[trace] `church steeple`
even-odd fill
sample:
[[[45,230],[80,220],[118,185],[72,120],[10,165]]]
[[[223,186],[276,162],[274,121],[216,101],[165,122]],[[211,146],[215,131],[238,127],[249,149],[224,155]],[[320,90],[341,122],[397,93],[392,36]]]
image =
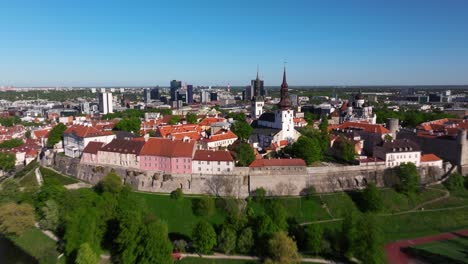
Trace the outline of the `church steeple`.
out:
[[[283,80],[281,86],[280,95],[281,93],[281,98],[279,104],[279,106],[282,110],[286,110],[290,109],[291,105],[291,104],[288,93],[288,86],[286,78],[286,67],[284,64]]]

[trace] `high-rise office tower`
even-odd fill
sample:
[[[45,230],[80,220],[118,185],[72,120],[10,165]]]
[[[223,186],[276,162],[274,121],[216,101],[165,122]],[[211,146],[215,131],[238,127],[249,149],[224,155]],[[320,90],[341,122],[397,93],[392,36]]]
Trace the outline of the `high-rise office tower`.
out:
[[[153,100],[160,100],[160,98],[159,87],[155,87],[151,89],[150,99],[151,98]]]
[[[193,85],[187,85],[187,104],[193,104]]]
[[[150,88],[144,88],[143,93],[143,97],[145,105],[146,104],[150,103],[151,99],[151,92]]]
[[[177,100],[177,94],[176,94],[178,89],[182,87],[182,83],[181,81],[173,80],[170,83],[170,91],[171,99],[172,101]]]
[[[102,92],[98,94],[99,108],[99,110],[102,114],[113,113],[113,100],[112,93],[110,93]]]

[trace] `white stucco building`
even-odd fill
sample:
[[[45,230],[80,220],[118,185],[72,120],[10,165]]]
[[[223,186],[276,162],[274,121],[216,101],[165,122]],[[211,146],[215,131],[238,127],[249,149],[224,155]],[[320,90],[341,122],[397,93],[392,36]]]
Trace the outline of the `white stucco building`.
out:
[[[418,145],[412,141],[405,139],[400,140],[396,140],[386,141],[380,146],[376,146],[373,153],[375,157],[384,161],[385,161],[385,166],[389,168],[398,166],[404,163],[414,163],[417,167],[420,166],[421,156],[421,151]]]
[[[192,173],[199,174],[203,173],[204,174],[218,174],[229,173],[233,171],[234,167],[234,161],[228,150],[227,152],[222,150],[218,151],[208,150],[197,150],[194,155],[194,157],[192,160]]]
[[[80,157],[84,149],[90,141],[101,142],[107,144],[113,140],[117,136],[110,131],[101,131],[95,128],[90,125],[73,125],[67,129],[64,133],[63,144],[65,152],[65,155],[73,158]]]

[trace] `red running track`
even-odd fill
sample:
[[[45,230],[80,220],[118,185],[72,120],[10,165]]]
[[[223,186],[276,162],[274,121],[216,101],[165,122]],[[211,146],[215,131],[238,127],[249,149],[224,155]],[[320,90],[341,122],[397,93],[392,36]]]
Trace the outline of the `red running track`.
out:
[[[435,241],[451,239],[456,238],[458,234],[458,236],[468,236],[468,228],[467,230],[453,231],[454,232],[442,233],[437,235],[417,238],[416,239],[404,240],[396,241],[385,245],[385,251],[390,264],[406,264],[410,263],[411,257],[400,250],[403,248],[420,244],[423,244]]]

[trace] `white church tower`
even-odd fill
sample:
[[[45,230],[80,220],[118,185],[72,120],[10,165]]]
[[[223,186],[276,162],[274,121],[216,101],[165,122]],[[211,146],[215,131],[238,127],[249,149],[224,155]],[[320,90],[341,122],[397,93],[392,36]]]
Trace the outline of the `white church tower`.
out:
[[[278,103],[279,108],[276,112],[275,121],[277,122],[276,127],[282,129],[282,139],[294,139],[297,137],[297,133],[294,127],[294,112],[291,108],[291,104],[288,92],[288,86],[286,78],[286,68],[284,65],[283,80],[281,86],[280,94],[281,96],[279,104]]]
[[[264,100],[263,96],[261,94],[261,89],[260,87],[261,81],[259,78],[259,72],[257,67],[257,76],[255,81],[254,82],[255,86],[254,89],[254,93],[251,102],[251,112],[250,114],[252,119],[257,119],[263,114]]]

